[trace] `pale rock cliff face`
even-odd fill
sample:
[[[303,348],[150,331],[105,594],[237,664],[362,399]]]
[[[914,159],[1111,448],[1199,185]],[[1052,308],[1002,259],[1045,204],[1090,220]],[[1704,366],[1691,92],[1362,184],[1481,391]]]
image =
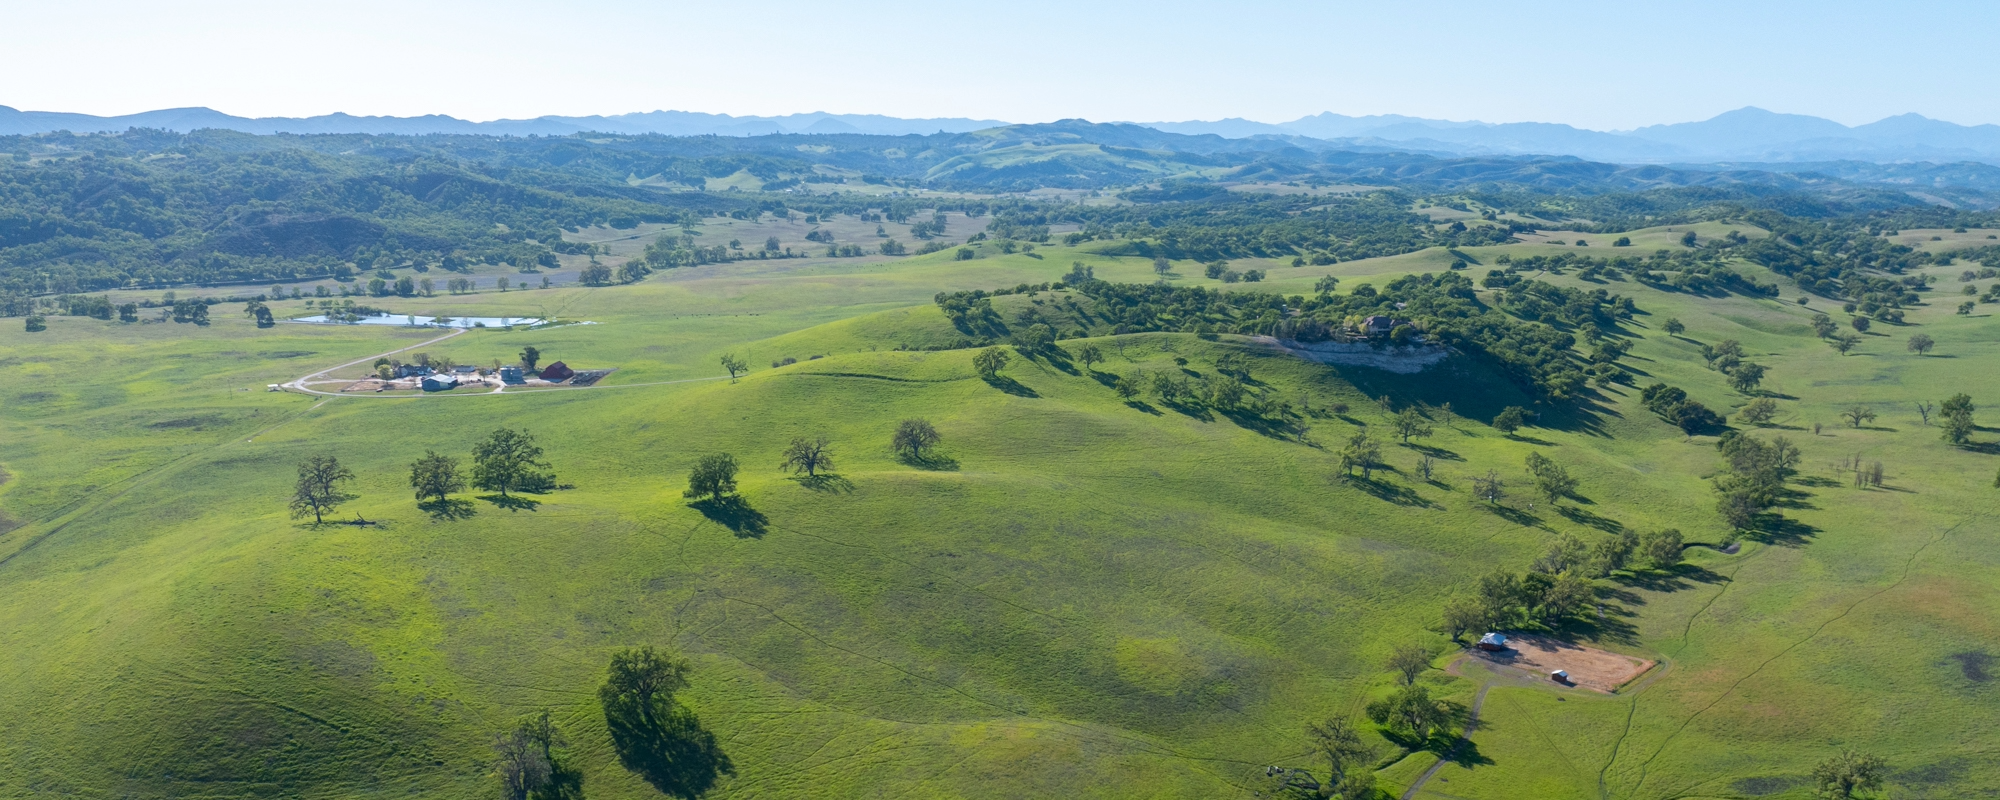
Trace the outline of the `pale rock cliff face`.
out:
[[[1379,349],[1367,343],[1318,342],[1308,343],[1256,335],[1253,340],[1305,359],[1330,365],[1369,367],[1399,374],[1412,374],[1420,372],[1445,360],[1452,353],[1448,348],[1437,345],[1420,345],[1402,348],[1386,346]]]

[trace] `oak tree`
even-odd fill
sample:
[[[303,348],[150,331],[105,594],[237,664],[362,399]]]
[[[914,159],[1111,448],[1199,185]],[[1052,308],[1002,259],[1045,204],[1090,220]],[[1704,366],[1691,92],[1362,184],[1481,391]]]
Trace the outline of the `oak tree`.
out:
[[[352,471],[341,465],[335,456],[328,454],[310,456],[299,464],[294,496],[290,502],[291,516],[296,519],[309,515],[314,517],[316,525],[322,523],[324,514],[332,511],[342,504],[357,497],[340,489],[341,485],[355,480]]]

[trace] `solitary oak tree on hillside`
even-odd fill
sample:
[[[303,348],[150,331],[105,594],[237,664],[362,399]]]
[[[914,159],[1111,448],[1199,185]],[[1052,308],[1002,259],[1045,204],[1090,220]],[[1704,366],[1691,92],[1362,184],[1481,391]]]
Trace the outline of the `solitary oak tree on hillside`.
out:
[[[1431,426],[1415,407],[1407,407],[1392,420],[1392,430],[1406,445],[1412,437],[1429,437],[1433,431]]]
[[[1486,475],[1473,478],[1474,496],[1496,506],[1506,496],[1504,480],[1498,475],[1497,470],[1489,469]]]
[[[794,437],[785,451],[781,468],[796,473],[803,472],[809,477],[816,477],[818,471],[833,468],[833,461],[830,449],[830,439],[824,435],[816,437]]]
[[[728,353],[721,356],[719,360],[720,365],[728,372],[733,383],[738,375],[748,371],[747,362],[732,353]]]
[[[1118,394],[1120,398],[1129,402],[1135,397],[1142,393],[1147,383],[1147,377],[1142,371],[1135,370],[1130,374],[1119,377],[1113,384],[1113,390]]]
[[[1364,428],[1356,432],[1350,439],[1339,455],[1344,475],[1351,476],[1354,468],[1359,467],[1362,471],[1362,478],[1367,481],[1372,475],[1372,470],[1380,464],[1380,446]]]
[[[473,485],[479,488],[499,491],[504,498],[513,490],[551,483],[553,478],[542,472],[548,465],[540,460],[544,451],[529,432],[502,428],[495,431],[474,447]]]
[[[493,746],[497,756],[494,770],[501,780],[503,797],[507,800],[549,800],[580,795],[580,790],[570,794],[566,789],[580,789],[581,775],[570,769],[559,757],[558,751],[567,745],[566,739],[555,725],[549,712],[545,710],[536,714],[521,718],[512,729],[497,736]]]
[[[1851,428],[1860,428],[1864,423],[1871,422],[1876,418],[1876,414],[1869,407],[1856,405],[1842,411],[1841,416],[1849,422]]]
[[[1777,410],[1777,403],[1770,398],[1759,398],[1754,400],[1737,412],[1737,419],[1742,423],[1760,426],[1767,424],[1774,418]]]
[[[687,686],[690,667],[685,660],[657,653],[651,646],[617,651],[612,657],[606,682],[599,690],[600,701],[605,707],[628,706],[641,713],[658,713],[665,704],[671,703],[676,693]]]
[[[316,525],[322,523],[324,513],[331,512],[340,505],[357,497],[339,490],[340,485],[355,480],[352,471],[341,465],[335,456],[328,454],[310,456],[299,465],[295,493],[290,502],[291,516],[296,519],[309,515],[314,517]]]
[[[1403,685],[1412,685],[1418,676],[1430,668],[1433,654],[1429,648],[1419,643],[1410,642],[1395,646],[1386,662],[1386,666],[1397,675]]]
[[[459,472],[459,463],[457,459],[427,450],[425,456],[412,464],[410,483],[415,492],[415,497],[420,507],[429,502],[440,502],[446,500],[451,493],[465,490],[466,484]]]
[[[1854,797],[1856,791],[1880,788],[1882,775],[1886,767],[1884,760],[1876,756],[1847,750],[1816,765],[1812,774],[1819,797],[1829,800],[1848,800]]]
[[[693,799],[706,795],[723,775],[735,774],[732,761],[691,710],[676,701],[675,695],[689,685],[692,668],[685,660],[644,647],[615,652],[598,696],[613,748],[623,766],[668,796]]]
[[[892,437],[892,450],[909,459],[919,461],[925,458],[925,451],[941,441],[941,436],[927,419],[913,418],[901,421]]]
[[[1419,741],[1427,742],[1434,735],[1445,731],[1458,715],[1456,705],[1432,697],[1425,686],[1412,684],[1404,687],[1388,698],[1368,704],[1365,711],[1370,720],[1391,730],[1406,734]]]
[[[1001,349],[997,347],[989,347],[976,354],[973,359],[973,365],[975,369],[982,378],[990,380],[996,377],[1006,366],[1011,358]]]
[[[1506,435],[1511,436],[1525,424],[1525,410],[1517,406],[1508,406],[1494,420],[1493,427]]]
[[[737,462],[729,453],[707,455],[699,459],[691,471],[689,479],[689,488],[683,493],[686,498],[698,498],[706,495],[719,502],[725,494],[736,490],[735,478],[738,470]]]
[[[1683,543],[1681,531],[1674,529],[1663,529],[1646,534],[1641,540],[1638,550],[1650,567],[1657,570],[1668,570],[1681,563],[1683,555]]]
[[[1945,441],[1957,445],[1962,445],[1969,441],[1976,428],[1973,418],[1975,407],[1969,395],[1960,393],[1946,400],[1939,408],[1942,421],[1941,427]]]
[[[1746,362],[1739,365],[1730,373],[1731,385],[1738,391],[1745,394],[1749,394],[1757,390],[1766,371],[1765,367],[1759,364]]]
[[[1100,349],[1094,345],[1085,345],[1079,349],[1077,357],[1085,366],[1086,370],[1094,372],[1093,365],[1103,361],[1104,357]]]
[[[1911,336],[1906,345],[1906,349],[1919,355],[1925,355],[1935,347],[1935,341],[1928,335],[1920,333]]]
[[[1668,318],[1663,324],[1663,330],[1670,335],[1677,336],[1685,331],[1685,326],[1681,321],[1676,318]]]
[[[1537,490],[1544,495],[1552,505],[1558,504],[1561,499],[1573,493],[1579,483],[1563,467],[1539,453],[1529,453],[1526,464],[1530,472],[1534,476]]]
[[[1459,597],[1447,602],[1442,611],[1442,630],[1455,642],[1460,641],[1463,635],[1486,627],[1489,621],[1483,604],[1472,598]]]
[[[1368,767],[1375,758],[1375,750],[1366,744],[1351,722],[1345,719],[1335,717],[1322,722],[1307,725],[1307,734],[1314,750],[1327,763],[1328,777],[1318,796],[1337,798],[1341,800],[1358,800],[1375,796],[1375,775]]]

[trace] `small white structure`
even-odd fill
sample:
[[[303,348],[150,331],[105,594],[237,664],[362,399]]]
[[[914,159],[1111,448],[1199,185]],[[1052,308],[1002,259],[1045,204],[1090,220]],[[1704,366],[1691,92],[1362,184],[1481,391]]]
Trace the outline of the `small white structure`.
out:
[[[1570,677],[1566,670],[1557,669],[1551,672],[1550,676],[1552,680],[1559,683],[1568,684],[1570,681]]]
[[[1481,650],[1496,651],[1507,649],[1507,638],[1504,634],[1497,632],[1488,632],[1481,637],[1476,646]]]

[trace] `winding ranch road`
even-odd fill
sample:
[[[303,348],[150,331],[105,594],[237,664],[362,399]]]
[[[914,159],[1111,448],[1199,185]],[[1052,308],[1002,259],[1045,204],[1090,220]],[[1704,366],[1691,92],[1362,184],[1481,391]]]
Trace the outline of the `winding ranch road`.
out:
[[[348,383],[348,381],[325,378],[331,372],[442,342],[465,333],[468,329],[459,328],[439,337],[382,353],[368,356],[311,373],[280,385],[283,390],[326,397],[389,399],[417,399],[433,397],[475,397],[505,394],[519,394],[597,389],[618,389],[720,380],[728,376],[676,380],[629,384],[556,387],[545,389],[517,389],[509,391],[505,387],[485,392],[438,395],[431,394],[403,395],[355,394],[324,391],[312,388],[311,383]]]
[[[1488,690],[1493,687],[1491,683],[1485,683],[1480,686],[1470,711],[1466,725],[1459,740],[1460,744],[1469,741],[1477,728],[1479,714],[1487,695]],[[1451,762],[1451,758],[1441,758],[1428,769],[1400,796],[1400,800],[1413,800],[1422,788],[1442,767]]]

